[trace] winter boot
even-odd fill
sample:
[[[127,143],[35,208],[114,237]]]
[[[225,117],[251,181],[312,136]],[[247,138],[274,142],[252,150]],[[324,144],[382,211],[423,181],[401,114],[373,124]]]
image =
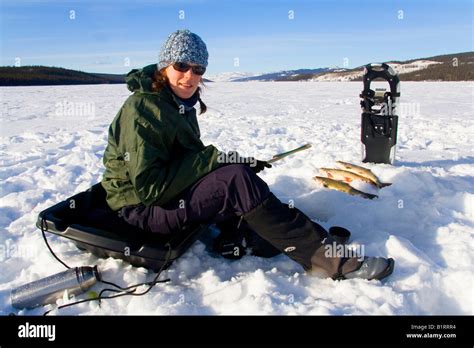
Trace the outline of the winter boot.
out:
[[[240,232],[236,223],[234,218],[217,223],[216,222],[216,227],[222,232],[214,239],[212,247],[214,251],[226,259],[237,260],[241,259],[245,254],[246,242],[241,230]]]
[[[270,243],[302,266],[306,270],[336,279],[349,279],[353,278],[374,279],[380,279],[389,275],[393,270],[394,263],[392,259],[374,258],[366,258],[362,260],[355,258],[344,258],[328,252],[328,246],[332,246],[337,244],[334,240],[321,226],[314,222],[299,210],[282,203],[271,193],[268,198],[258,206],[243,216],[249,227]]]
[[[236,216],[217,223],[216,226],[221,232],[215,239],[213,243],[213,250],[224,258],[233,259],[239,259],[246,254],[247,250],[251,255],[269,258],[280,254],[280,251],[277,249],[267,241],[262,238],[254,231],[250,229],[242,218]]]
[[[306,270],[312,269],[311,257],[322,244],[323,239],[327,237],[328,233],[320,226],[309,219],[306,215],[296,208],[290,208],[287,204],[283,204],[271,192],[268,197],[258,206],[249,212],[243,215],[244,220],[252,230],[279,250],[298,263]]]
[[[388,276],[393,272],[394,262],[392,258],[387,259],[380,257],[365,257],[361,259],[358,257],[343,257],[339,255],[334,248],[339,249],[339,246],[333,238],[330,236],[324,240],[323,246],[317,249],[311,258],[312,268],[310,273],[323,277],[330,277],[335,280],[359,278],[369,280],[376,279],[380,280]]]
[[[356,270],[348,273],[342,274],[342,279],[348,279],[359,278],[371,280],[376,279],[380,280],[390,275],[393,272],[395,261],[391,258],[386,259],[381,257],[365,257],[360,267]]]

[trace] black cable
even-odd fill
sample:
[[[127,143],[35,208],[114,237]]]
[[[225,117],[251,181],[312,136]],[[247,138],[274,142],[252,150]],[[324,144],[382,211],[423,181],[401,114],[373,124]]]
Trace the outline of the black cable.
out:
[[[56,259],[58,261],[62,264],[68,269],[72,268],[69,266],[58,257],[54,252],[50,246],[47,240],[45,233],[45,231],[48,231],[48,227],[46,219],[43,217],[41,218],[40,227],[41,231],[43,236],[43,238],[48,248],[51,253]]]
[[[165,262],[162,266],[158,272],[158,274],[155,278],[153,282],[146,282],[137,284],[130,286],[124,288],[112,282],[109,282],[101,279],[100,282],[109,285],[113,286],[119,289],[124,291],[129,289],[143,285],[154,285],[151,283],[156,282],[158,277],[163,270],[165,265],[168,263],[170,256],[171,250],[171,246],[169,242],[164,247],[168,247],[168,251],[167,256]],[[55,254],[46,238],[45,231],[48,231],[47,221],[43,216],[41,219],[40,228],[46,245],[53,256],[62,264],[68,269],[72,268],[64,262]],[[46,226],[46,228],[43,227]]]
[[[172,244],[168,243],[164,246],[168,248],[168,250],[166,258],[164,262],[158,271],[157,274],[153,280],[153,281],[149,282],[145,282],[132,285],[124,288],[117,285],[111,282],[107,282],[101,281],[104,283],[112,285],[124,291],[126,291],[130,289],[134,289],[130,293],[129,291],[130,295],[139,296],[143,295],[150,291],[152,287],[158,283],[165,282],[167,282],[171,279],[167,279],[159,281],[158,280],[158,279],[165,267],[168,263],[171,256],[171,245]],[[137,294],[132,293],[137,290],[136,289],[136,288],[143,285],[148,285],[149,287],[145,292]],[[114,289],[112,289],[107,288],[102,290],[99,296],[99,298],[101,294],[106,291],[118,291]]]
[[[165,260],[154,279],[150,282],[145,282],[136,284],[126,287],[122,287],[112,282],[102,280],[98,280],[103,283],[114,286],[125,292],[114,295],[106,296],[102,296],[103,293],[107,291],[114,292],[120,292],[116,289],[108,288],[102,289],[98,296],[98,297],[76,301],[75,302],[59,306],[55,309],[60,309],[87,302],[99,300],[99,307],[102,299],[110,299],[128,295],[135,296],[141,296],[146,294],[158,283],[164,283],[170,281],[170,279],[158,280],[159,277],[165,268],[169,261],[171,256],[171,245],[172,244],[168,243],[165,245],[168,249],[167,255]],[[147,285],[150,287],[141,293],[135,293],[137,287],[141,286],[143,285]],[[45,316],[51,312],[54,308],[47,311],[42,315]],[[55,256],[60,262],[64,264],[57,256]],[[134,290],[127,291],[132,288]],[[46,244],[47,242],[45,238]],[[52,252],[51,247],[50,250]]]

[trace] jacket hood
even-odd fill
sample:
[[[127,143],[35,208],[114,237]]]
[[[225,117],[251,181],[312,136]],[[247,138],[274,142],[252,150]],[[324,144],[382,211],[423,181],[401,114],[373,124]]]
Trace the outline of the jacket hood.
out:
[[[134,69],[129,72],[126,77],[127,88],[132,92],[138,91],[148,93],[152,93],[151,84],[152,86],[152,79],[153,75],[156,70],[156,64],[152,64],[140,69]]]

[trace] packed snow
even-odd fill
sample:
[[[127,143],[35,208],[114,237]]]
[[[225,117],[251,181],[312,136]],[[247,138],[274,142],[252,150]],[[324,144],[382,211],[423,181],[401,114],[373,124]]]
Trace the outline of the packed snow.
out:
[[[396,261],[394,273],[384,281],[349,280],[335,281],[310,276],[297,264],[282,254],[269,260],[248,255],[235,262],[221,258],[209,251],[208,240],[218,233],[214,228],[203,241],[198,241],[161,276],[172,279],[169,283],[159,284],[146,295],[139,297],[126,296],[103,302],[101,307],[94,301],[50,312],[63,315],[162,314],[270,314],[377,315],[473,314],[473,245],[474,159],[473,82],[402,82],[397,159],[396,165],[366,164],[383,182],[392,182],[391,186],[381,189],[377,199],[369,200],[321,187],[312,179],[321,167],[332,167],[340,160],[361,165],[359,94],[363,84],[356,82],[297,83],[269,82],[225,83],[208,83],[203,96],[209,112],[199,117],[203,141],[226,151],[234,150],[263,159],[310,142],[313,147],[276,163],[260,175],[283,202],[290,202],[326,228],[336,225],[348,228],[352,233],[352,244],[364,246],[366,255],[393,257]],[[48,251],[35,224],[38,212],[99,182],[103,171],[102,158],[106,143],[108,126],[129,93],[124,85],[95,85],[91,86],[66,86],[1,88],[0,191],[0,314],[40,315],[52,305],[31,310],[15,310],[10,303],[10,289],[64,270]],[[77,249],[71,242],[50,235],[52,248],[71,266],[97,265],[106,279],[125,285],[153,279],[155,273],[112,258],[101,259]],[[97,284],[91,289],[97,292],[104,286]]]

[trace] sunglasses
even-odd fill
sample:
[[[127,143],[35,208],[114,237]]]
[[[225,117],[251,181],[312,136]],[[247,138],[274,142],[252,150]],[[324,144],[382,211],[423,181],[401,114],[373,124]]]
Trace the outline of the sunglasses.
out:
[[[177,62],[172,65],[175,70],[185,73],[186,72],[190,70],[188,69],[192,69],[193,73],[197,75],[202,75],[205,73],[206,69],[205,67],[199,65],[193,66],[190,65],[186,63],[181,62]]]

